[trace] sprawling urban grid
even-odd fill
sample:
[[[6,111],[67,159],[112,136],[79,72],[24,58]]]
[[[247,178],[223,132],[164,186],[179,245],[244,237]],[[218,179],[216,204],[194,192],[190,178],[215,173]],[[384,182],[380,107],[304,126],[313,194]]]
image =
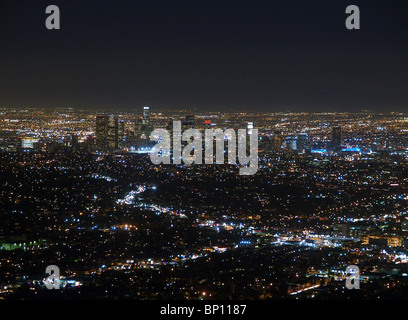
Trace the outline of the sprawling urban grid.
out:
[[[353,113],[320,113],[203,112],[189,108],[173,110],[158,110],[153,107],[141,106],[129,111],[107,112],[74,108],[0,108],[0,299],[19,299],[61,298],[68,299],[172,299],[195,300],[228,299],[392,299],[405,297],[408,287],[408,114],[393,112],[379,114],[365,110]],[[182,121],[183,128],[258,129],[259,168],[255,175],[244,176],[237,174],[239,166],[231,164],[153,165],[148,154],[154,144],[148,137],[154,128],[171,128],[173,119]],[[48,290],[44,284],[48,265],[58,265],[61,275],[60,290]],[[346,269],[351,264],[360,269],[360,289],[348,290],[345,285]]]

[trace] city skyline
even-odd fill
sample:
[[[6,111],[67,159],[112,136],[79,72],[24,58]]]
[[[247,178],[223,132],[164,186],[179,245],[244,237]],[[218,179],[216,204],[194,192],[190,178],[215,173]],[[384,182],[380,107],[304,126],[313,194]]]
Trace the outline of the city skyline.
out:
[[[121,299],[197,301],[212,303],[216,300],[268,300],[327,299],[352,300],[405,299],[408,286],[408,148],[407,113],[252,113],[234,112],[192,113],[188,110],[163,113],[141,105],[136,112],[105,115],[73,108],[62,108],[57,110],[1,108],[0,116],[0,172],[3,178],[0,184],[0,299]],[[258,129],[258,170],[251,175],[239,176],[240,164],[215,162],[156,164],[149,159],[149,129],[169,127],[175,118],[183,129],[238,128]],[[58,271],[60,287],[54,288],[43,276],[49,266]],[[350,269],[359,271],[359,288],[350,287],[348,275]]]

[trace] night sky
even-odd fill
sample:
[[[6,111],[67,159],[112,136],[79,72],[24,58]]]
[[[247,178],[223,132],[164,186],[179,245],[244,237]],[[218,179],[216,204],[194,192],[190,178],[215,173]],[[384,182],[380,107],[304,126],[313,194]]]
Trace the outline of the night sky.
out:
[[[153,109],[188,107],[214,111],[235,109],[265,111],[355,111],[366,109],[383,112],[394,111],[408,111],[408,4],[406,0],[395,1],[291,0],[280,1],[198,0],[181,1],[128,0],[103,1],[89,0],[46,1],[36,0],[0,0],[0,107],[77,107],[133,110],[147,104]],[[351,4],[359,5],[361,15],[361,30],[347,30],[345,26],[345,8]],[[61,30],[47,30],[45,8],[52,4],[58,5],[61,11]]]

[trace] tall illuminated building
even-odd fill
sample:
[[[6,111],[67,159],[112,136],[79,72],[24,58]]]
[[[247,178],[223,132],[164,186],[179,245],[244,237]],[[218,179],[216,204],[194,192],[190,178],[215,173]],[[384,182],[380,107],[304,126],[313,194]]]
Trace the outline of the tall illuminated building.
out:
[[[144,106],[143,109],[143,124],[149,125],[150,123],[150,110],[149,106]]]
[[[96,149],[100,151],[104,151],[107,150],[107,139],[108,129],[107,131],[108,125],[108,117],[104,115],[97,115],[96,118]]]
[[[124,122],[123,120],[119,120],[118,122],[118,126],[117,143],[117,148],[120,149],[124,148],[125,144],[124,142],[125,132],[125,127]]]
[[[150,108],[149,106],[145,106],[143,107],[142,118],[140,119],[136,119],[135,124],[135,134],[137,139],[149,139],[150,135],[153,130],[151,123],[150,116]]]
[[[117,117],[111,116],[108,117],[107,137],[108,150],[106,151],[112,151],[116,149],[117,147],[117,139],[118,125],[118,121]]]
[[[98,115],[96,118],[96,147],[97,151],[112,152],[121,148],[123,148],[124,126],[124,122],[118,120],[117,116],[107,115]]]
[[[297,150],[297,141],[294,136],[287,136],[285,139],[285,144],[287,149],[290,150]]]

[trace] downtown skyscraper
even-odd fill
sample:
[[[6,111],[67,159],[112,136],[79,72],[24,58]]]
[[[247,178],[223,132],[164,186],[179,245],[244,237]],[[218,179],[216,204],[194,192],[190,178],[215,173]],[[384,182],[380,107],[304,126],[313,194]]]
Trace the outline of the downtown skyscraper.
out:
[[[124,136],[124,120],[118,120],[117,116],[108,115],[98,115],[96,118],[96,151],[112,152],[119,149],[123,148],[124,144],[123,140]]]
[[[336,150],[341,148],[342,140],[342,130],[340,126],[334,126],[332,130],[332,147]]]
[[[144,106],[143,109],[142,118],[140,119],[136,119],[135,124],[135,131],[136,139],[148,139],[153,129],[151,124],[150,117],[150,107],[148,106]]]

